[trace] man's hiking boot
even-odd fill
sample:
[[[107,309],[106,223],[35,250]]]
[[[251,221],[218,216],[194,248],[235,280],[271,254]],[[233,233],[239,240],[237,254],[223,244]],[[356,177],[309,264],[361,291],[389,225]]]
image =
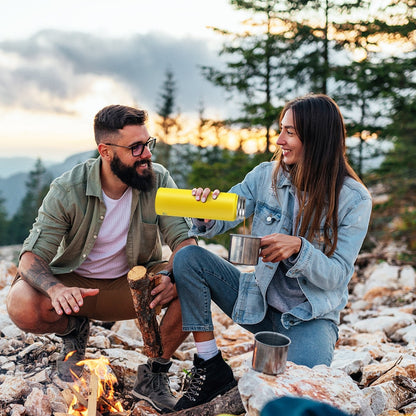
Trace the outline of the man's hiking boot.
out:
[[[181,399],[177,403],[174,409],[176,411],[193,407],[209,402],[218,395],[225,393],[237,385],[237,382],[234,377],[232,370],[229,366],[223,359],[220,350],[217,355],[206,361],[194,354],[194,366],[191,370],[191,374],[187,375],[188,383],[187,388]]]
[[[56,334],[63,339],[63,347],[61,353],[56,362],[57,372],[59,378],[64,381],[71,382],[82,374],[83,366],[75,365],[77,363],[85,358],[85,351],[89,336],[89,329],[90,331],[89,320],[87,317],[79,317],[71,316],[67,333],[62,335]]]
[[[177,401],[170,388],[169,379],[167,374],[173,362],[162,363],[149,359],[147,363],[138,366],[137,375],[132,392],[135,397],[147,401],[160,412],[164,413],[168,413],[172,411]]]

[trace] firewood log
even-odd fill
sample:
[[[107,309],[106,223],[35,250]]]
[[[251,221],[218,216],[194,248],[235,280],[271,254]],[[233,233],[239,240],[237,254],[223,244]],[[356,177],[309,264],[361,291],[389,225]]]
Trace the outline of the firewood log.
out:
[[[235,415],[240,415],[245,413],[245,409],[241,399],[239,391],[237,386],[227,392],[223,395],[218,396],[209,402],[198,406],[187,409],[181,410],[176,412],[170,413],[170,416],[215,416],[219,414],[224,413]]]
[[[147,269],[142,266],[134,266],[129,272],[127,276],[128,282],[131,292],[139,328],[142,334],[144,346],[144,354],[149,357],[153,358],[161,356],[163,352],[159,326],[157,319],[157,313],[156,308],[152,309],[149,306],[152,300],[151,292],[155,286],[155,281],[150,279],[151,275],[147,273]]]

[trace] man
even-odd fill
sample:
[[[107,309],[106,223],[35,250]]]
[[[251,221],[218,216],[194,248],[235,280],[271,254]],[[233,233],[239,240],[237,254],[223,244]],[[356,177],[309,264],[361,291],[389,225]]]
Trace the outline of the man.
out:
[[[111,105],[98,112],[94,121],[94,130],[99,156],[78,165],[54,181],[39,210],[38,216],[28,237],[23,244],[18,268],[19,272],[9,292],[7,302],[8,313],[15,324],[24,331],[36,333],[55,333],[63,339],[63,351],[57,362],[58,375],[65,381],[71,381],[70,370],[80,373],[83,369],[75,364],[84,358],[89,334],[89,320],[115,321],[136,318],[135,311],[126,275],[133,266],[143,265],[161,281],[151,293],[155,296],[149,306],[169,305],[160,325],[163,355],[139,366],[133,394],[152,403],[159,411],[170,411],[177,402],[170,389],[167,374],[171,364],[170,357],[188,334],[182,332],[180,306],[171,273],[174,254],[182,247],[196,244],[196,239],[188,237],[189,226],[184,218],[159,216],[155,213],[154,202],[158,187],[177,187],[168,172],[163,166],[151,162],[152,150],[157,139],[151,138],[145,125],[147,117],[146,111],[119,105]],[[160,235],[173,252],[168,262],[162,262],[162,245]],[[70,351],[76,352],[65,360]]]

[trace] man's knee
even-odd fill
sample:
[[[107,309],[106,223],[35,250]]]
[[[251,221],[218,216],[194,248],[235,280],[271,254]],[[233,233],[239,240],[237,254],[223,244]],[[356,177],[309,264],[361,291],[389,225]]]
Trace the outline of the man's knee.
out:
[[[7,296],[6,305],[8,313],[10,318],[16,326],[25,331],[29,331],[36,326],[40,318],[40,314],[43,307],[41,302],[39,300],[40,295],[35,295],[35,291],[31,288],[23,281],[19,281],[12,286]]]

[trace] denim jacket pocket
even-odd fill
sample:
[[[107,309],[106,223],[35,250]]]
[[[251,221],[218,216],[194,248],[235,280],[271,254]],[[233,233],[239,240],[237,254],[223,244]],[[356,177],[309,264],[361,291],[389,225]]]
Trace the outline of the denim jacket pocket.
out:
[[[232,319],[239,324],[254,324],[260,322],[264,317],[266,309],[265,301],[255,279],[254,273],[242,273],[240,276],[238,297],[233,310]]]
[[[275,206],[271,206],[263,202],[258,202],[256,206],[252,229],[255,230],[256,235],[262,235],[260,236],[268,235],[279,232],[289,234],[291,230],[292,224],[292,219],[284,215],[279,207]]]

